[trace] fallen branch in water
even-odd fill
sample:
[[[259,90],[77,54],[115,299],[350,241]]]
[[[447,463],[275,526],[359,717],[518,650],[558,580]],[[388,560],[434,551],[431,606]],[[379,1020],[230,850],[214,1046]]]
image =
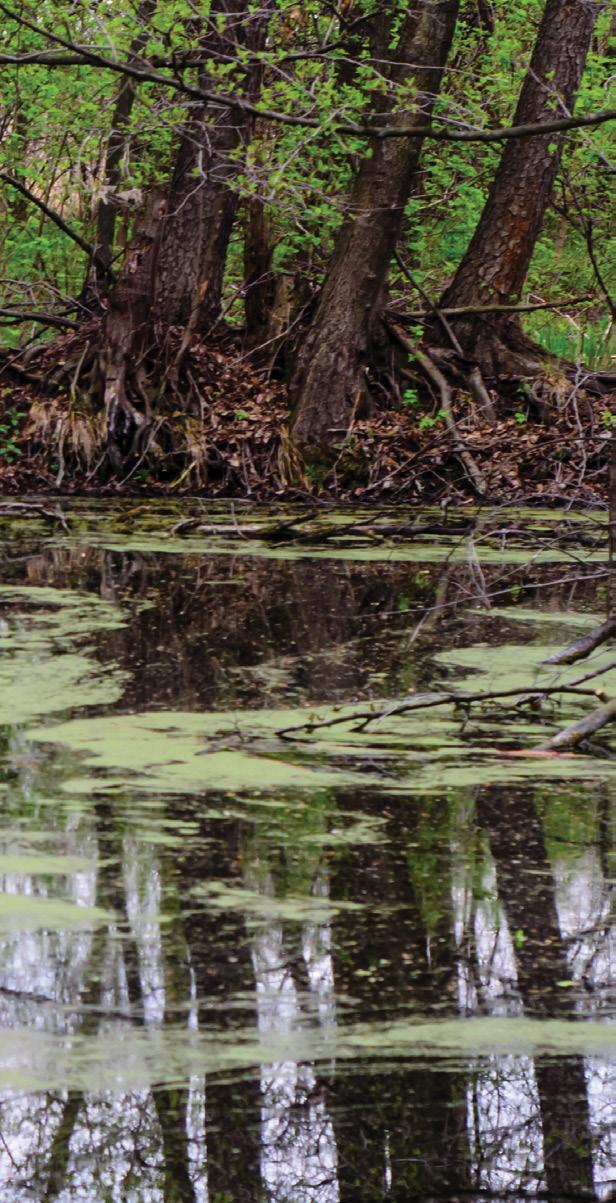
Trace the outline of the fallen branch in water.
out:
[[[32,516],[45,518],[46,520],[59,523],[62,528],[68,532],[68,523],[59,505],[54,509],[48,509],[43,505],[35,503],[15,501],[0,502],[0,517],[23,517]]]
[[[610,723],[616,721],[616,700],[611,700],[604,705],[596,709],[589,715],[563,729],[537,750],[548,752],[555,751],[559,752],[573,750],[586,739],[597,732]]]
[[[610,616],[605,622],[584,636],[568,645],[561,651],[548,658],[544,663],[554,665],[569,665],[591,654],[597,647],[606,642],[616,633],[616,616]]]
[[[359,710],[330,719],[294,725],[279,729],[275,733],[279,738],[292,739],[296,733],[310,733],[338,725],[359,723],[355,730],[360,732],[373,722],[409,712],[429,709],[449,705],[465,710],[473,704],[516,697],[527,702],[539,701],[543,698],[562,693],[596,698],[600,695],[596,689],[587,689],[570,683],[538,688],[530,692],[521,688],[478,692],[474,693],[458,693],[451,691],[417,694],[414,698],[380,710]]]

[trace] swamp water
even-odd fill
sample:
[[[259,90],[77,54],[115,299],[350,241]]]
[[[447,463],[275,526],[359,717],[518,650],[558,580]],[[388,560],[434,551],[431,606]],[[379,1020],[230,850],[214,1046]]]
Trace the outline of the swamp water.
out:
[[[334,512],[271,537],[294,513],[241,506],[100,502],[63,504],[58,521],[31,513],[0,519],[0,1200],[12,1203],[345,1203],[353,1201],[613,1198],[616,1192],[616,993],[611,901],[615,872],[616,769],[607,728],[593,754],[539,758],[506,756],[538,745],[593,703],[576,695],[516,709],[511,702],[388,713],[400,699],[445,688],[474,692],[551,685],[608,663],[609,649],[565,670],[544,663],[548,655],[598,625],[606,607],[605,520],[599,515],[513,514],[450,514]],[[405,521],[428,530],[398,537],[384,529]],[[357,712],[369,716],[311,730],[310,725]],[[614,694],[616,669],[600,680]],[[366,518],[383,531],[350,527]]]

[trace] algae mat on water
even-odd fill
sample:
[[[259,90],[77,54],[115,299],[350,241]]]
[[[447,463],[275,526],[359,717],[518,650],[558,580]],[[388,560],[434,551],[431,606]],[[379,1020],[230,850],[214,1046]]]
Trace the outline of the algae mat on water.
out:
[[[192,1074],[236,1076],[258,1072],[262,1066],[290,1062],[361,1062],[377,1071],[384,1061],[404,1058],[442,1067],[466,1062],[471,1058],[499,1055],[570,1057],[575,1055],[610,1058],[616,1054],[616,1028],[610,1024],[517,1018],[487,1018],[341,1025],[337,1029],[303,1028],[283,1034],[261,1033],[254,1027],[225,1032],[193,1031],[184,1027],[146,1030],[121,1026],[91,1034],[53,1035],[44,1031],[0,1032],[0,1076],[5,1086],[30,1090],[116,1090],[168,1086],[184,1087]]]
[[[3,613],[0,629],[0,723],[11,725],[83,706],[112,704],[122,696],[125,675],[113,666],[103,666],[96,660],[88,646],[88,636],[124,625],[120,608],[97,597],[68,590],[34,587],[0,586],[0,609]]]
[[[202,795],[212,791],[242,792],[255,795],[280,790],[315,791],[323,787],[353,785],[402,793],[428,793],[444,788],[527,779],[602,780],[616,773],[616,763],[581,754],[551,758],[508,759],[505,754],[517,738],[519,748],[531,748],[555,725],[552,714],[549,728],[513,718],[505,727],[479,715],[470,734],[448,708],[388,715],[364,731],[355,730],[354,705],[316,708],[309,720],[325,722],[348,715],[348,721],[304,737],[299,725],[308,720],[305,709],[190,713],[168,711],[78,719],[30,731],[33,741],[53,742],[81,755],[92,774],[65,779],[63,790],[83,794],[135,789],[155,793]],[[276,731],[296,725],[301,741],[277,739]]]

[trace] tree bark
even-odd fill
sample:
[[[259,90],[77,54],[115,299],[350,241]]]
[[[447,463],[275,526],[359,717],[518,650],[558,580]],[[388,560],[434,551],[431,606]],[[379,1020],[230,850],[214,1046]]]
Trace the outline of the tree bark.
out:
[[[164,200],[159,189],[153,189],[146,200],[144,219],[140,222],[118,280],[109,298],[99,361],[108,441],[108,458],[115,471],[142,452],[152,424],[154,391],[150,384],[148,358],[170,326],[179,325],[185,329],[176,368],[196,328],[215,321],[219,315],[226,254],[238,200],[232,189],[232,172],[238,169],[229,156],[249,134],[253,120],[226,109],[208,111],[202,106],[198,116],[185,124],[171,183]],[[206,39],[211,60],[235,61],[245,77],[241,89],[253,101],[260,86],[262,68],[258,58],[241,67],[237,48],[261,49],[273,0],[264,0],[257,12],[246,13],[243,0],[215,0],[208,17],[212,27]]]
[[[135,448],[135,438],[149,416],[150,409],[145,368],[145,360],[151,337],[151,299],[155,281],[161,229],[165,203],[160,194],[151,192],[144,216],[139,223],[120,277],[110,296],[104,324],[100,361],[100,368],[107,435],[107,451],[112,466],[118,469]],[[141,403],[139,409],[134,407],[131,397]]]
[[[252,197],[246,202],[244,218],[244,250],[245,334],[246,346],[250,349],[257,348],[268,340],[271,310],[275,285],[272,268],[274,248],[271,225],[266,205],[261,197]]]
[[[227,249],[237,209],[238,197],[233,188],[233,178],[239,167],[231,156],[249,139],[254,118],[237,110],[205,106],[185,124],[169,191],[158,266],[155,308],[157,321],[164,326],[176,325],[190,328],[190,332],[210,327],[219,317]],[[257,52],[263,47],[273,0],[264,0],[257,12],[247,13],[244,0],[217,0],[210,11],[207,47],[214,61],[218,57],[223,61],[236,58],[239,48]],[[238,69],[238,77],[231,86],[253,102],[257,99],[261,84],[262,68],[258,60]],[[203,74],[199,82],[206,88],[209,81]],[[217,26],[216,18],[223,19],[222,30]]]
[[[292,387],[294,410],[291,437],[304,454],[324,452],[345,434],[363,395],[363,370],[383,305],[389,267],[400,231],[405,206],[414,184],[422,145],[422,139],[373,139],[355,178],[345,220],[336,245],[312,327],[302,349]],[[386,109],[395,105],[395,85],[413,72],[418,89],[414,111],[387,113],[388,124],[426,124],[438,93],[457,20],[458,0],[425,0],[418,13],[415,4],[408,11],[396,49],[390,52],[390,89]]]
[[[520,298],[556,176],[564,140],[563,134],[508,140],[477,227],[467,252],[441,301],[441,308],[516,303]],[[579,87],[600,4],[586,0],[547,0],[528,71],[523,82],[513,124],[537,123],[571,111]],[[477,361],[484,375],[492,378],[512,374],[531,375],[541,371],[545,357],[524,335],[518,320],[514,316],[484,317],[476,315],[451,319],[451,326],[465,353]],[[432,330],[437,341],[442,341],[442,331]]]

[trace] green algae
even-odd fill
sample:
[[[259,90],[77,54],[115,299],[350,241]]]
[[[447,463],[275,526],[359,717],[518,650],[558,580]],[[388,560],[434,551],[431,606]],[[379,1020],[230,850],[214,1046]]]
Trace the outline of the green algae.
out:
[[[166,942],[174,938],[180,890],[172,871],[185,855],[198,859],[210,845],[199,824],[214,819],[224,828],[243,820],[241,845],[230,859],[233,877],[220,880],[203,855],[205,880],[182,877],[184,916],[200,921],[213,962],[236,959],[238,947],[213,935],[219,919],[252,938],[289,927],[297,945],[306,928],[333,929],[357,991],[371,971],[354,964],[353,924],[384,915],[394,929],[397,911],[387,914],[388,878],[366,901],[323,897],[313,891],[318,874],[340,866],[354,851],[374,858],[376,880],[393,841],[387,818],[367,813],[371,803],[400,816],[417,813],[400,837],[424,920],[437,922],[449,901],[443,848],[463,836],[472,822],[470,800],[481,785],[504,786],[503,803],[516,823],[516,784],[542,789],[552,845],[564,833],[573,841],[589,840],[595,827],[553,817],[563,782],[572,784],[568,808],[589,807],[587,795],[612,788],[613,762],[579,755],[551,760],[505,760],[499,749],[539,743],[584,703],[580,698],[531,718],[474,706],[469,720],[449,708],[389,715],[355,731],[354,711],[395,707],[398,698],[346,704],[196,712],[172,709],[117,713],[124,679],[119,667],[102,668],[89,644],[90,636],[125,621],[124,610],[75,590],[5,590],[12,625],[0,665],[4,722],[29,722],[28,738],[43,746],[56,775],[33,768],[39,820],[67,825],[55,834],[59,847],[48,856],[34,845],[51,837],[47,831],[5,841],[0,872],[30,878],[58,878],[56,890],[67,889],[66,878],[106,863],[80,854],[71,832],[93,833],[93,813],[101,799],[106,805],[103,836],[131,834],[125,862],[111,858],[111,876],[121,895],[121,872],[150,873],[161,885],[160,900],[151,900],[144,921]],[[615,1032],[606,1024],[506,1018],[446,1019],[436,1022],[391,1018],[372,1024],[351,1022],[354,1003],[336,992],[340,1020],[326,1031],[303,1021],[298,1029],[279,1036],[250,1027],[218,1032],[214,1003],[200,1032],[182,1026],[140,1028],[107,1013],[99,1029],[65,1035],[35,1027],[0,1033],[0,1080],[6,1085],[34,1090],[111,1090],[185,1084],[191,1074],[257,1075],[261,1066],[293,1061],[373,1066],[403,1058],[436,1067],[494,1055],[615,1057]],[[481,690],[571,679],[584,668],[556,669],[540,662],[555,649],[559,626],[586,628],[597,621],[592,615],[536,612],[509,607],[483,615],[487,631],[500,620],[538,623],[532,641],[437,651],[430,659],[446,688]],[[183,516],[180,503],[163,507],[111,507],[109,519],[119,531],[100,530],[97,507],[77,519],[75,536],[54,535],[55,546],[84,539],[84,546],[154,549],[173,555],[208,556],[220,552],[221,537],[161,538],[159,525]],[[12,942],[22,932],[68,932],[103,928],[116,919],[102,893],[95,909],[40,895],[4,895],[0,926]],[[463,540],[430,545],[272,550],[252,539],[228,541],[223,554],[297,560],[463,562],[469,554]],[[290,674],[266,662],[248,670],[264,694],[291,684]],[[344,716],[346,723],[286,742],[275,735],[283,727]],[[482,563],[540,562],[527,549],[498,550],[475,544]],[[216,1003],[232,1015],[254,1002],[230,988]],[[115,713],[70,717],[75,708],[113,705]],[[24,769],[23,822],[36,819]],[[104,939],[124,949],[126,924]],[[436,803],[448,803],[447,821],[439,829]],[[103,957],[89,966],[89,978],[98,984]],[[174,805],[186,807],[194,822],[172,817]],[[521,856],[517,871],[521,889],[528,873]],[[467,849],[464,872],[478,872]],[[180,954],[168,952],[171,974]],[[81,1014],[78,996],[70,1009]]]
[[[121,696],[125,677],[118,670],[101,668],[92,658],[76,653],[55,654],[44,659],[34,659],[30,653],[23,651],[0,660],[0,724],[22,723],[77,707],[114,704]]]
[[[576,1023],[556,1019],[486,1018],[340,1025],[335,1029],[297,1030],[286,1035],[260,1035],[255,1028],[241,1028],[228,1032],[197,1032],[181,1028],[143,1031],[118,1027],[89,1035],[77,1033],[65,1038],[42,1031],[0,1033],[0,1082],[6,1087],[34,1090],[73,1090],[94,1091],[142,1089],[154,1086],[183,1086],[193,1074],[238,1078],[266,1066],[290,1061],[316,1063],[338,1061],[378,1066],[385,1060],[408,1059],[443,1067],[477,1057],[500,1055],[565,1057],[580,1056],[611,1058],[616,1054],[616,1026],[594,1022]]]
[[[0,601],[4,598],[8,607],[9,621],[0,634],[0,724],[22,723],[76,707],[113,704],[121,697],[125,676],[116,667],[100,665],[84,645],[86,639],[99,631],[122,627],[124,619],[118,607],[99,598],[69,590],[13,585],[0,587]]]
[[[85,858],[67,855],[55,855],[50,853],[40,854],[26,852],[0,853],[0,876],[8,875],[27,876],[71,876],[76,873],[94,871],[95,864]]]
[[[217,881],[195,886],[192,892],[192,897],[205,903],[207,909],[227,912],[238,911],[244,915],[249,926],[263,922],[323,923],[328,922],[339,912],[361,909],[359,904],[331,900],[308,895],[300,896],[287,895],[282,899],[241,886]]]
[[[90,779],[91,788],[97,790],[125,785],[153,791],[191,793],[218,790],[238,790],[315,789],[323,786],[370,782],[370,775],[350,768],[338,768],[322,763],[319,747],[299,754],[281,742],[258,741],[259,736],[269,734],[293,715],[300,719],[302,711],[214,712],[206,714],[166,711],[76,720],[31,731],[30,736],[34,741],[54,742],[84,755],[83,763],[112,774],[106,784],[101,777]],[[238,736],[237,746],[219,749],[217,745],[202,755],[207,736]],[[87,781],[80,777],[71,787],[84,790]],[[125,770],[125,777],[117,776],[117,770]]]

